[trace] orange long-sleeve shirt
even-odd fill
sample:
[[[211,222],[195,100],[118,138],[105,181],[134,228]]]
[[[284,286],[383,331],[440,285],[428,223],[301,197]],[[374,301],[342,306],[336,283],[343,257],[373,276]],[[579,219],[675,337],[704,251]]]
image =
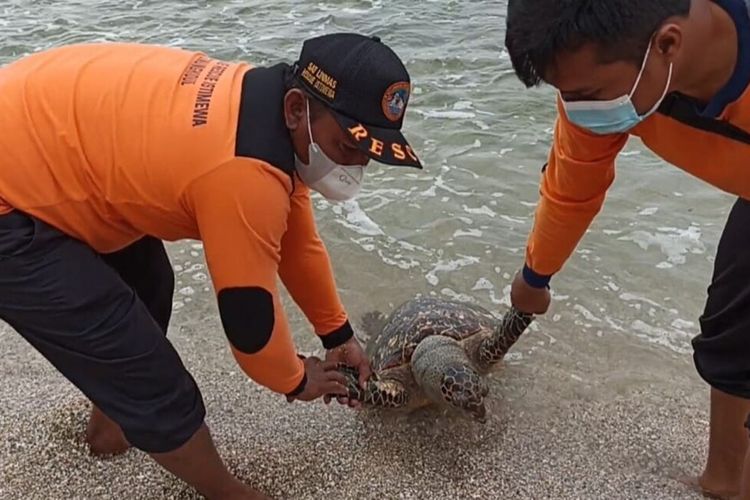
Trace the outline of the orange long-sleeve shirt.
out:
[[[541,288],[548,285],[551,277],[563,267],[604,203],[606,193],[614,179],[616,158],[631,135],[638,137],[659,157],[725,192],[750,200],[750,66],[750,0],[714,0],[734,20],[738,41],[738,54],[736,67],[729,81],[708,103],[701,103],[678,93],[670,94],[657,111],[626,134],[596,135],[570,123],[558,98],[558,112],[553,141],[547,164],[543,170],[540,192],[541,196],[527,247],[524,277],[530,285]]]
[[[603,205],[606,193],[615,178],[615,160],[627,141],[628,134],[595,135],[569,122],[559,102],[559,113],[555,127],[553,145],[541,181],[540,198],[526,252],[526,279],[535,286],[544,286],[552,275],[561,270]],[[648,118],[632,130],[631,134],[641,138],[645,145],[664,160],[726,192],[750,199],[750,131],[750,101],[750,91],[744,91],[739,99],[729,103],[715,118],[699,113],[694,104],[681,96],[670,96],[660,112]],[[721,123],[731,125],[732,131],[725,130]]]
[[[115,251],[148,234],[169,241],[186,238],[202,240],[223,323],[234,355],[242,368],[255,381],[279,393],[292,393],[304,384],[304,367],[296,352],[278,295],[277,276],[282,281],[328,347],[344,341],[353,333],[336,290],[329,257],[316,231],[309,191],[294,175],[294,154],[282,112],[286,65],[263,68],[212,59],[201,53],[165,47],[134,44],[84,44],[58,48],[28,56],[0,69],[0,208],[0,214],[16,209],[30,214],[91,245],[99,253]]]

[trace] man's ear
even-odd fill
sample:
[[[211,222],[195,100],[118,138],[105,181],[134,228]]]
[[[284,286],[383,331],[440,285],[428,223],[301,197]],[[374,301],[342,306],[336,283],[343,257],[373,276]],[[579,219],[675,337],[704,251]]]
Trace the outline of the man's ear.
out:
[[[682,47],[683,41],[683,36],[682,27],[676,23],[669,23],[661,27],[655,35],[654,44],[654,48],[669,61],[674,61],[677,57],[677,55]]]
[[[292,131],[296,130],[304,124],[306,109],[306,98],[301,90],[297,89],[290,89],[286,94],[284,100],[284,108],[285,120],[287,128]]]

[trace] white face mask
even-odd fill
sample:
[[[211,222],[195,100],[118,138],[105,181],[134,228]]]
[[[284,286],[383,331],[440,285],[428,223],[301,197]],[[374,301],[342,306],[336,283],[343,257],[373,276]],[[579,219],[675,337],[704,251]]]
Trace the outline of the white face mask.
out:
[[[307,186],[323,195],[326,199],[337,202],[344,201],[354,198],[360,190],[364,174],[364,166],[357,165],[353,166],[340,165],[331,160],[313,140],[311,126],[309,101],[307,101],[307,124],[310,137],[309,154],[309,164],[305,164],[295,154],[295,163],[298,175]]]

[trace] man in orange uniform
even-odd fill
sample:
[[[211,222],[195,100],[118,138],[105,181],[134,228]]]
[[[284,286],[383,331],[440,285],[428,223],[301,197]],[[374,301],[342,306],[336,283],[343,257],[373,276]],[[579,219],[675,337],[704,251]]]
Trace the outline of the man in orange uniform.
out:
[[[509,0],[506,44],[518,77],[529,86],[548,81],[559,91],[558,116],[551,153],[542,177],[541,196],[527,250],[525,267],[512,283],[511,300],[522,312],[546,313],[550,300],[547,283],[563,266],[600,209],[615,175],[615,159],[631,135],[638,137],[658,156],[712,185],[739,197],[731,212],[719,245],[713,277],[701,323],[701,334],[694,339],[694,359],[698,372],[712,388],[709,454],[705,469],[698,482],[704,491],[721,496],[750,500],[750,457],[747,432],[750,410],[750,201],[750,69],[750,1],[733,0]]]
[[[93,453],[118,453],[134,445],[209,498],[264,498],[232,477],[217,454],[204,421],[205,410],[198,387],[165,335],[170,317],[174,278],[162,240],[202,239],[223,325],[235,359],[250,378],[289,400],[310,401],[324,395],[346,395],[343,378],[334,368],[338,361],[359,367],[364,384],[371,367],[355,337],[336,289],[328,254],[316,231],[309,188],[336,202],[356,195],[368,160],[421,168],[419,160],[400,132],[411,86],[409,75],[396,54],[377,39],[353,34],[335,34],[306,41],[297,63],[254,68],[179,49],[133,44],[90,44],[58,48],[23,58],[0,69],[0,315],[94,403],[87,436]],[[278,295],[277,275],[313,325],[326,350],[326,360],[298,357]]]

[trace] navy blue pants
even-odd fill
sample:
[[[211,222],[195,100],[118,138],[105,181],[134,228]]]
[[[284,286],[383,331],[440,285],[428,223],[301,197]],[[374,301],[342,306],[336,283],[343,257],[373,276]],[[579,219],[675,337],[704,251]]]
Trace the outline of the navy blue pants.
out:
[[[147,237],[116,253],[101,256],[89,247],[39,220],[16,211],[0,217],[0,317],[18,332],[61,373],[106,414],[121,426],[126,437],[133,446],[146,452],[162,453],[175,450],[186,442],[204,422],[205,410],[199,389],[166,336],[171,311],[174,278],[171,265],[161,240]]]
[[[750,202],[740,198],[732,208],[718,246],[712,279],[704,312],[700,319],[701,333],[693,339],[695,365],[702,378],[715,389],[740,398],[750,399]]]

